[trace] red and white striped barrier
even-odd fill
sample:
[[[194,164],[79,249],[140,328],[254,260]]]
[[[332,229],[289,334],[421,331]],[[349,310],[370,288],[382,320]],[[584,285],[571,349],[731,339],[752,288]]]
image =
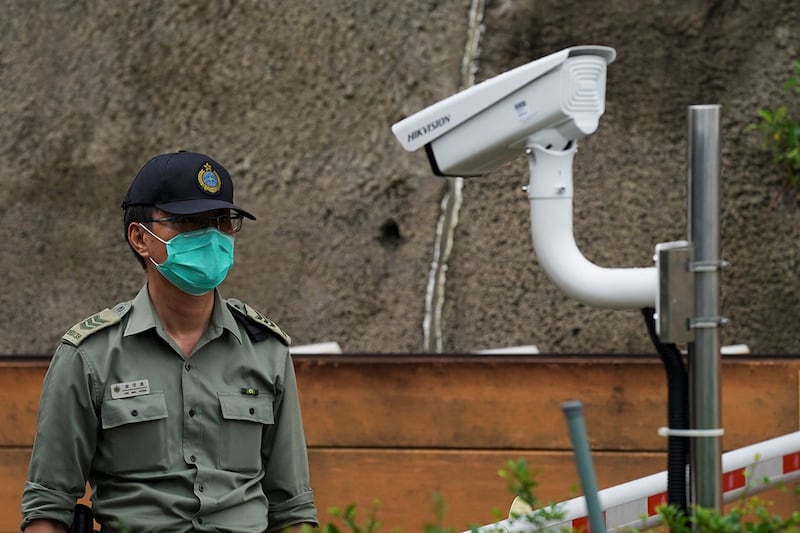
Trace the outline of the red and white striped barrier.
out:
[[[722,454],[722,481],[723,501],[730,502],[745,494],[754,494],[768,489],[780,483],[800,478],[800,431],[778,437]],[[607,530],[636,528],[642,529],[656,526],[662,521],[656,512],[656,507],[667,503],[667,472],[664,471],[598,491],[598,496]],[[537,528],[525,517],[505,520],[478,528],[480,533],[499,532],[518,533],[538,531],[545,529],[561,530],[566,529],[590,531],[585,497],[580,496],[555,505],[564,514],[564,518],[548,522]]]

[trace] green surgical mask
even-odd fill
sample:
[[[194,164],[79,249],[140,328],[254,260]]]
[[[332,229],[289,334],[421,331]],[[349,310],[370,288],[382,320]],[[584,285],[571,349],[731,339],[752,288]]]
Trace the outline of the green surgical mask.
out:
[[[181,290],[192,295],[202,295],[212,290],[221,284],[233,264],[234,258],[234,238],[212,227],[178,234],[168,241],[164,241],[142,224],[138,224],[146,231],[155,238],[166,245],[167,259],[161,264],[156,263],[151,257],[150,260],[165,278]]]

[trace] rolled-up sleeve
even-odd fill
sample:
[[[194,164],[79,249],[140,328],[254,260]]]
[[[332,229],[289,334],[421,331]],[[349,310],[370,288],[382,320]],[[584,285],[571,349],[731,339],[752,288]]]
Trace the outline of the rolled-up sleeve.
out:
[[[29,467],[28,478],[25,484],[22,499],[23,530],[33,519],[47,518],[67,524],[71,523],[75,502],[84,494],[87,477],[96,445],[98,423],[94,407],[91,369],[77,348],[62,343],[56,350],[44,380],[38,414],[38,424]]]
[[[278,387],[274,405],[274,425],[265,435],[262,447],[262,453],[266,468],[265,476],[262,484],[264,492],[269,501],[268,520],[268,532],[280,531],[288,526],[301,523],[318,524],[316,507],[311,489],[306,444],[292,359],[286,352],[284,367]]]

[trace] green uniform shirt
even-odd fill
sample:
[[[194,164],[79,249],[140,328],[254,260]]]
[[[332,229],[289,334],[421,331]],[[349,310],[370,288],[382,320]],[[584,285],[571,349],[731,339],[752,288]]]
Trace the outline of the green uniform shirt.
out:
[[[36,436],[22,502],[23,527],[35,518],[48,518],[70,523],[76,499],[83,495],[87,479],[91,485],[94,515],[102,524],[116,520],[131,531],[177,532],[190,531],[248,532],[277,531],[295,523],[317,523],[315,506],[309,483],[307,453],[292,362],[288,350],[289,339],[276,325],[238,301],[223,302],[216,290],[212,321],[189,358],[184,359],[174,341],[167,335],[153,309],[145,286],[133,300],[103,311],[70,329],[57,349],[44,380]]]

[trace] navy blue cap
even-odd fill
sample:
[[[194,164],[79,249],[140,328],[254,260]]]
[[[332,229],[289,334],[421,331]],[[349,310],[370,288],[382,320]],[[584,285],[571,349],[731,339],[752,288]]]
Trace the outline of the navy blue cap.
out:
[[[123,208],[138,205],[154,206],[168,213],[180,215],[188,215],[216,209],[231,209],[250,219],[256,220],[254,216],[233,203],[234,186],[229,173],[223,166],[207,155],[185,151],[162,154],[153,158],[142,167],[134,179],[122,204]]]

